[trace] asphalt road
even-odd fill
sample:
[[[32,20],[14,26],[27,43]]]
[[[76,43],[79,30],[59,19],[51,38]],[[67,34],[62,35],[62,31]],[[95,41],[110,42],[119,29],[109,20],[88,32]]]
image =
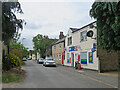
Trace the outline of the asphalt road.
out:
[[[25,69],[27,73],[26,72],[26,77],[24,81],[18,84],[16,88],[112,88],[109,85],[102,83],[96,80],[90,78],[84,75],[81,75],[80,73],[73,71],[69,71],[62,69],[58,66],[59,67],[45,67],[41,64],[37,64],[35,61],[29,60],[30,61],[26,61],[26,66],[22,67]]]

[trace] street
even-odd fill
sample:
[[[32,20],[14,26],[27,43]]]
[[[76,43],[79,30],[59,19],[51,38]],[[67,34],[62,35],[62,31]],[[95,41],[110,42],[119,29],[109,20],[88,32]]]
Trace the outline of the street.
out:
[[[29,61],[26,61],[26,66],[22,67],[26,70],[27,74],[26,72],[26,77],[24,81],[20,83],[19,83],[14,87],[19,88],[114,88],[108,84],[102,82],[97,80],[98,79],[94,79],[89,77],[85,75],[83,75],[79,73],[74,70],[74,71],[69,68],[69,71],[68,69],[66,70],[63,68],[61,68],[65,66],[51,67],[45,67],[41,64],[37,64],[36,61],[31,60],[27,60]],[[67,68],[66,66],[65,68]]]

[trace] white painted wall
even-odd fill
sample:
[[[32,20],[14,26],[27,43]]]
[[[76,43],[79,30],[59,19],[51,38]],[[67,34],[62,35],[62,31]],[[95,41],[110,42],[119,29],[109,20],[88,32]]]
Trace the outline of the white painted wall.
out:
[[[81,34],[79,34],[83,31],[87,30],[87,31],[91,30],[95,33],[94,34],[93,38],[97,36],[97,30],[95,28],[91,29],[90,28],[89,26],[86,27],[76,32],[72,33],[70,29],[69,30],[67,36],[66,34],[65,45],[66,50],[65,53],[65,60],[64,64],[68,66],[72,66],[72,64],[71,63],[67,63],[67,53],[70,53],[70,57],[71,57],[71,53],[74,53],[74,62],[75,60],[75,53],[81,54],[79,53],[81,52],[87,52],[87,65],[81,65],[83,69],[84,68],[98,70],[99,68],[98,69],[99,63],[97,56],[97,51],[93,52],[93,63],[89,63],[89,52],[91,52],[91,50],[93,47],[93,43],[97,43],[98,42],[94,39],[92,39],[89,37],[88,36],[86,41],[80,41],[81,39],[80,40],[81,35],[80,37]],[[69,52],[69,47],[71,47],[72,46],[78,46],[81,48],[79,49],[77,50],[79,51],[73,51]],[[72,36],[72,45],[68,46],[67,45],[67,41],[68,37],[69,37]],[[96,26],[95,22],[94,25]]]

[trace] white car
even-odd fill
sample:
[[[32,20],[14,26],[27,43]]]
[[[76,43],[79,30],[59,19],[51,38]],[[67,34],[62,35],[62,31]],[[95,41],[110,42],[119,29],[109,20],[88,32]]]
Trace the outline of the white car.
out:
[[[46,57],[43,64],[45,66],[55,66],[56,68],[56,64],[54,60],[50,57]]]
[[[22,61],[27,61],[26,57],[23,57]]]
[[[44,60],[43,58],[39,58],[37,61],[37,63],[42,64],[43,64]]]

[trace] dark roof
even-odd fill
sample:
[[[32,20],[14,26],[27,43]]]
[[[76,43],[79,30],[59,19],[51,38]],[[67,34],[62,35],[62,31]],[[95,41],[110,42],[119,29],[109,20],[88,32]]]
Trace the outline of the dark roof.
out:
[[[52,47],[54,45],[65,41],[65,37],[61,39],[60,39],[57,41],[52,43]]]
[[[80,28],[70,28],[72,31],[72,33],[76,32],[86,27],[91,25],[92,24],[96,22],[96,21],[93,22]]]

